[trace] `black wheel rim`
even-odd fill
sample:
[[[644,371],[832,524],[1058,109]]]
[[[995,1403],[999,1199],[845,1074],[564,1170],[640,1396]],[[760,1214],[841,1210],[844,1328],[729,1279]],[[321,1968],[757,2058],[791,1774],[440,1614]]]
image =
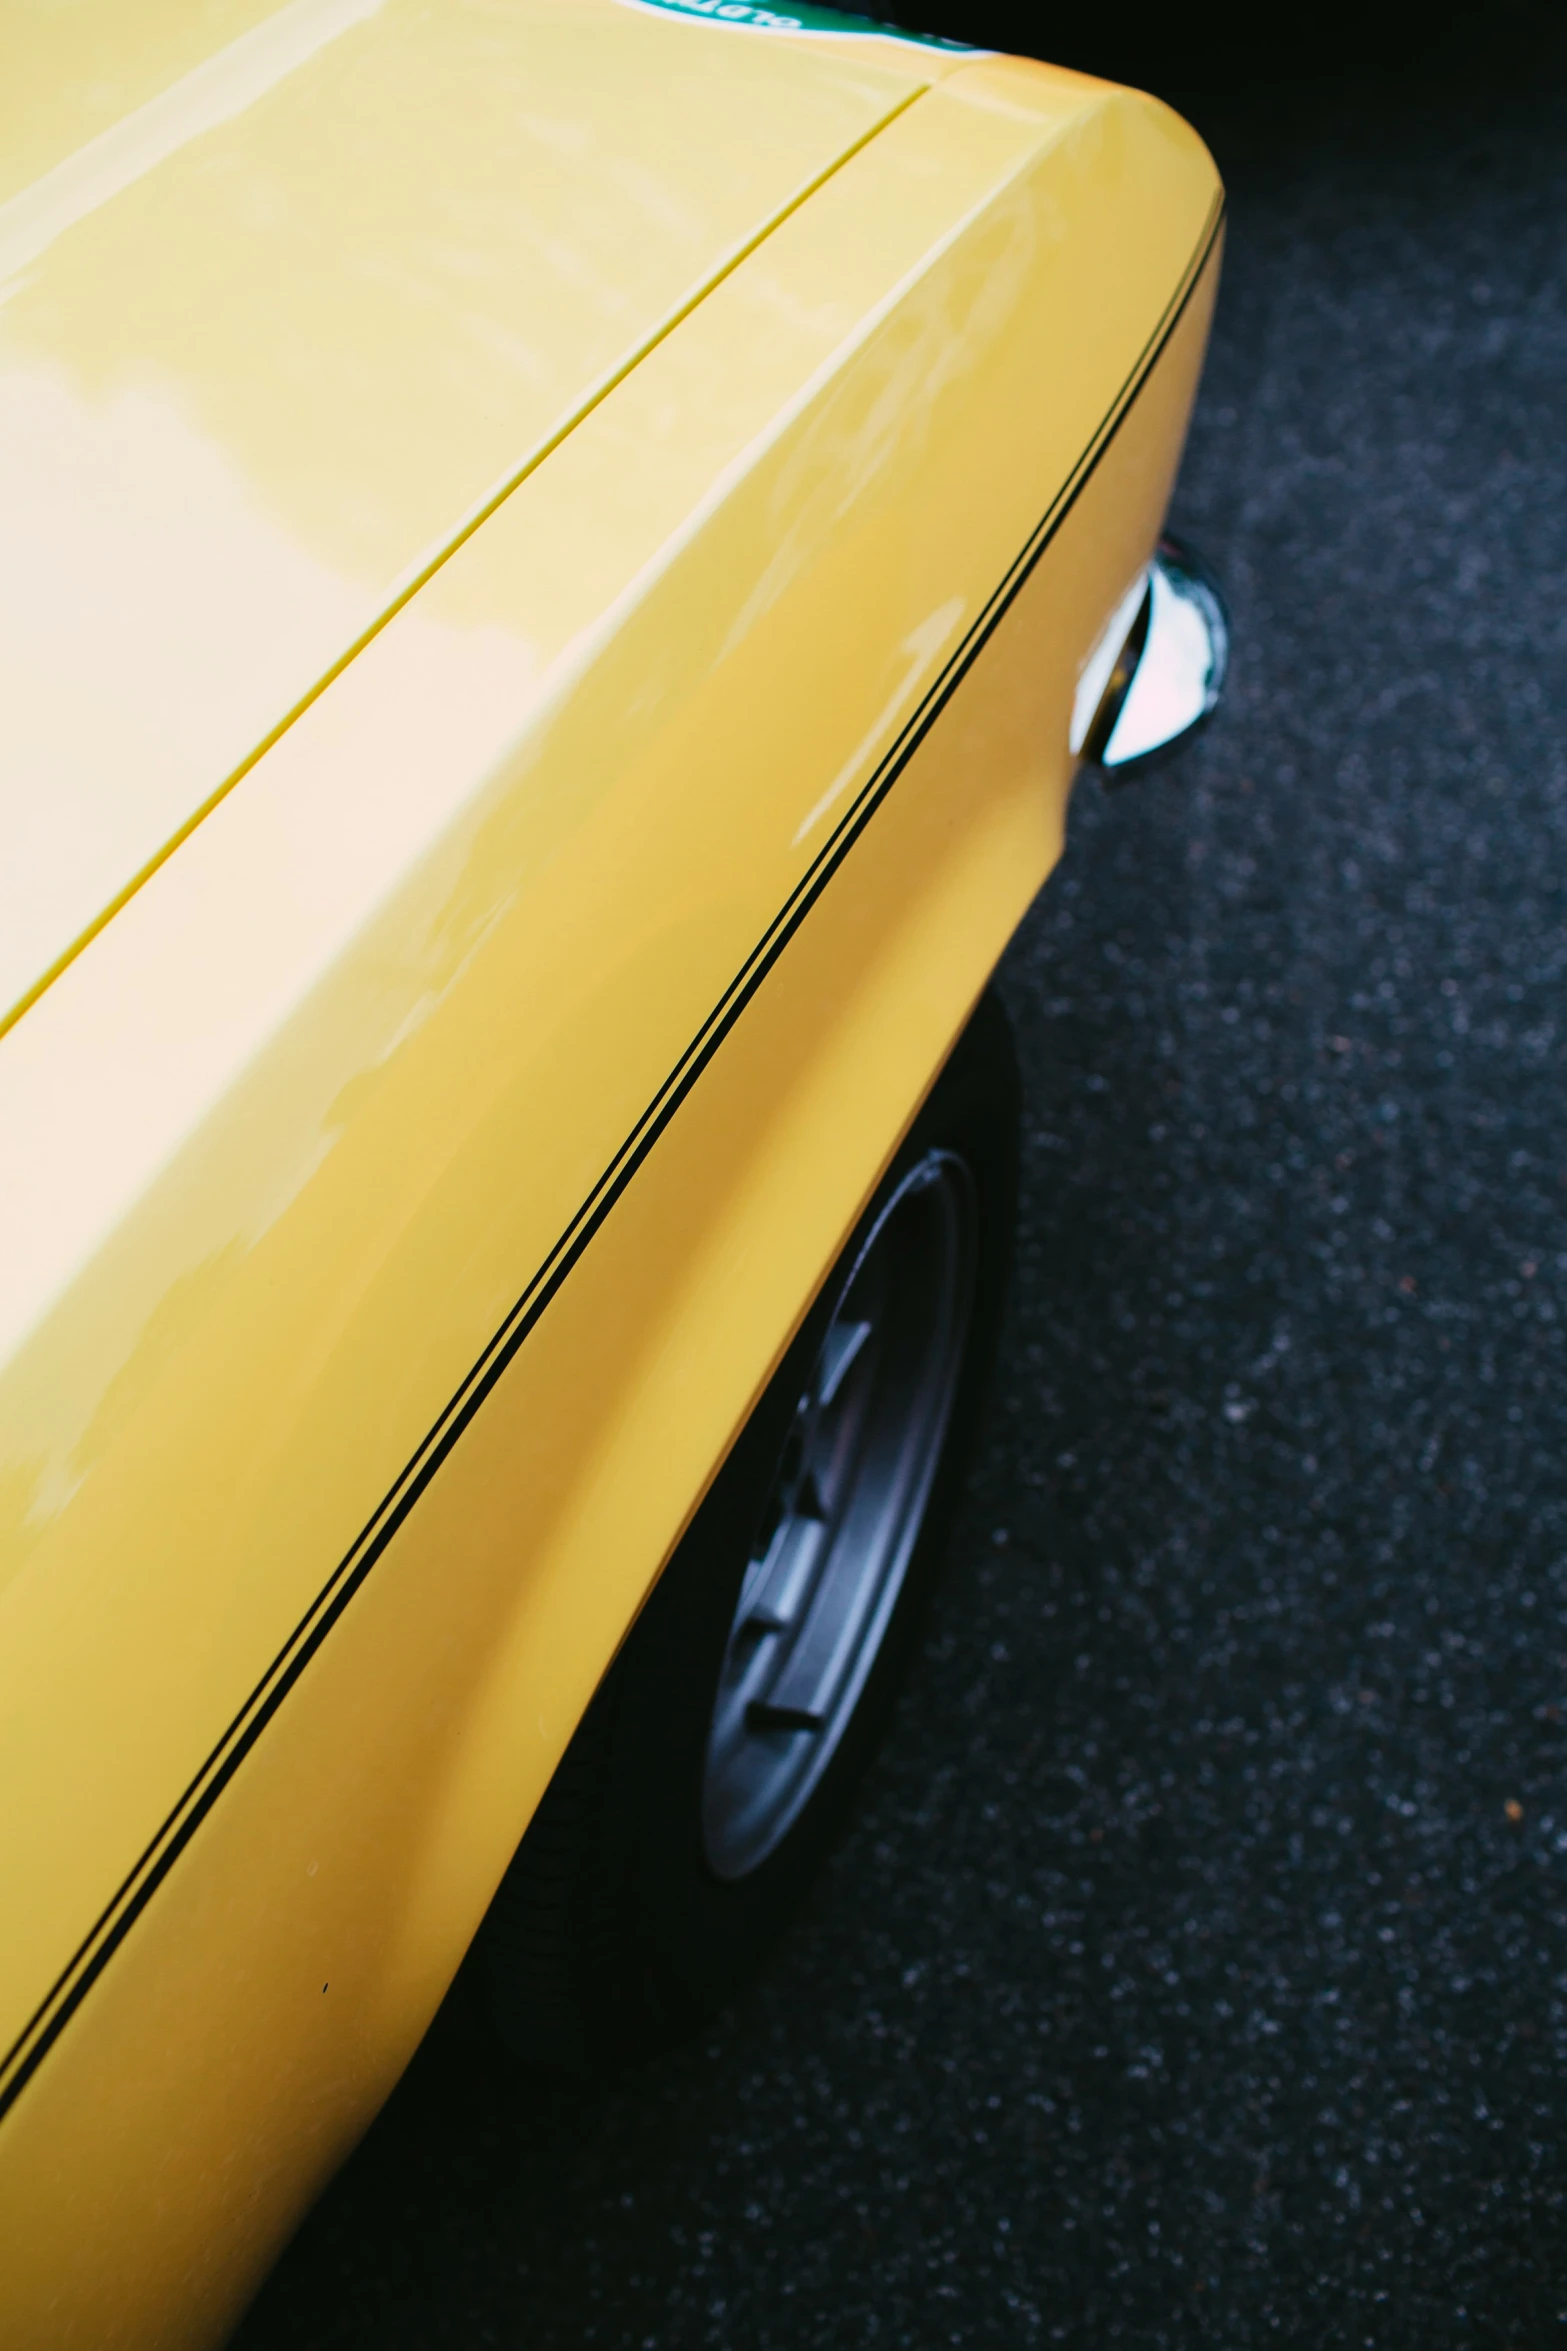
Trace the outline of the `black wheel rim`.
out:
[[[976,1197],[970,1170],[953,1152],[934,1150],[912,1168],[885,1204],[840,1285],[825,1336],[794,1414],[746,1571],[723,1660],[705,1755],[701,1815],[707,1864],[725,1882],[746,1877],[775,1851],[815,1792],[852,1719],[885,1640],[918,1541],[951,1417],[971,1320],[975,1282]]]

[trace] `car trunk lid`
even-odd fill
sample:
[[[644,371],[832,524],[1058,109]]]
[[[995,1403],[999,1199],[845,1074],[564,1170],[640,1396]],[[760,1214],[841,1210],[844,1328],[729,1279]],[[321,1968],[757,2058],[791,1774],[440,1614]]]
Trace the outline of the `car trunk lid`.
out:
[[[911,45],[689,21],[675,8],[579,0],[300,0],[269,12],[240,0],[137,9],[91,0],[64,17],[38,3],[0,126],[0,1023],[5,1025],[420,579],[767,227],[941,70],[938,54]]]

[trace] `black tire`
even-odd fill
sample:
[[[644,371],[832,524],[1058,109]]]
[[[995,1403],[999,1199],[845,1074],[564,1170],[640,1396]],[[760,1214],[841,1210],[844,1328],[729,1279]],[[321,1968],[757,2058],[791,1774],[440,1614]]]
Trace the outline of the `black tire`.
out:
[[[474,1955],[494,2019],[517,2055],[546,2070],[596,2070],[642,2056],[695,2030],[738,1991],[775,1941],[829,1848],[894,1702],[946,1538],[998,1333],[1015,1215],[1020,1087],[1009,1025],[998,996],[985,994],[849,1244],[734,1447],[577,1731],[491,1908]],[[710,1852],[714,1773],[708,1747],[721,1674],[733,1674],[735,1613],[765,1513],[779,1508],[781,1465],[804,1390],[836,1409],[817,1376],[826,1332],[862,1327],[836,1318],[870,1241],[892,1232],[878,1296],[897,1298],[896,1226],[935,1165],[971,1194],[966,1330],[953,1342],[944,1426],[920,1495],[906,1506],[903,1567],[883,1604],[886,1625],[840,1710],[835,1744],[791,1815],[778,1799],[776,1838],[753,1862],[731,1850],[729,1874],[719,1876]],[[764,1708],[769,1753],[786,1751]],[[879,1362],[901,1361],[881,1337]],[[788,1508],[820,1519],[799,1503],[796,1483]]]

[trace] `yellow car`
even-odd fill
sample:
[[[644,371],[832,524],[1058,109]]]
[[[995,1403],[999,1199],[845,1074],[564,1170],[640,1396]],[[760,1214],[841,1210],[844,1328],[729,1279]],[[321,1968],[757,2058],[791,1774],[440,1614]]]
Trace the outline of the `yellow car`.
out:
[[[1158,541],[1215,293],[1222,195],[1201,141],[1158,102],[1060,71],[907,37],[790,0],[19,0],[7,21],[0,199],[0,807],[0,2341],[11,2351],[213,2342],[398,2076],[475,1935],[500,2028],[540,2064],[599,2064],[684,2030],[756,1962],[823,1848],[886,1709],[953,1494],[1000,1308],[1014,1179],[1017,1078],[988,975],[1059,851],[1074,772],[1135,766],[1211,707],[1224,665],[1223,611],[1197,563]]]

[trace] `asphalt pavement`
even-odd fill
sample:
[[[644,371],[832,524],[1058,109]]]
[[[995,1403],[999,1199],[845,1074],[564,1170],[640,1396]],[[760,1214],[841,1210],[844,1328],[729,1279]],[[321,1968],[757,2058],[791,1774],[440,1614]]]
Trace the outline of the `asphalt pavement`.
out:
[[[745,2347],[1549,2344],[1567,2337],[1567,933],[1567,94],[1549,83],[1342,104],[1214,128],[1233,199],[1227,281],[1175,518],[1226,580],[1238,646],[1228,710],[1166,776],[1075,802],[1069,849],[1003,968],[1028,1082],[1026,1213],[997,1394],[924,1654],[851,1831],[771,1971],[702,2044],[609,2088],[540,2092],[496,2057],[461,1998],[443,2016],[392,2104],[283,2260],[239,2338],[244,2351],[470,2346]]]

